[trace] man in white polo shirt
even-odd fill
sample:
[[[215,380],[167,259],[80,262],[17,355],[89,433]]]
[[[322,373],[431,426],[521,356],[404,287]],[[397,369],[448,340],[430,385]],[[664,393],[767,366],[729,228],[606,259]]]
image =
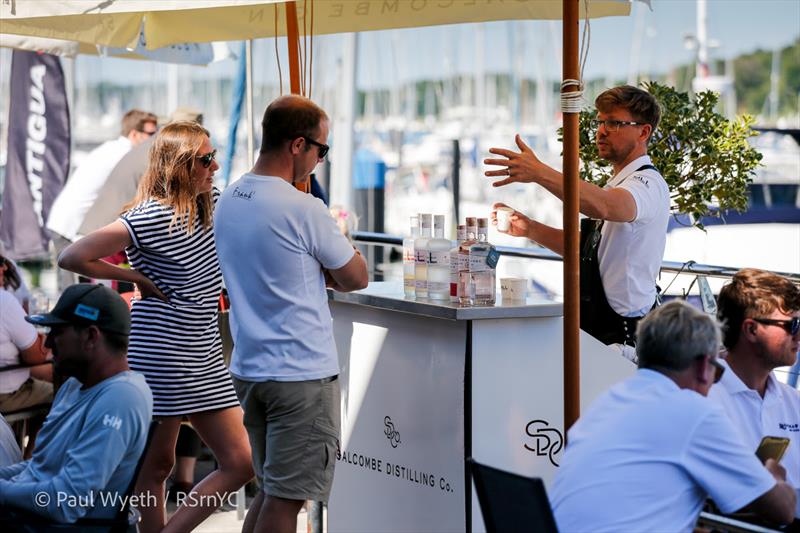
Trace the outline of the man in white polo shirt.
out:
[[[596,98],[597,119],[593,121],[598,155],[612,165],[614,175],[602,188],[584,181],[580,183],[580,212],[588,217],[581,222],[580,307],[580,328],[606,344],[634,345],[637,322],[655,305],[657,297],[656,281],[664,253],[670,206],[669,188],[648,155],[648,145],[660,121],[660,108],[654,97],[646,91],[630,86],[620,86],[605,91]],[[563,201],[564,186],[562,173],[543,163],[517,134],[516,142],[521,152],[492,147],[489,151],[506,159],[485,159],[485,164],[506,167],[501,169],[486,171],[485,175],[503,178],[493,183],[495,187],[515,183],[537,183]],[[511,219],[509,234],[530,239],[562,255],[564,243],[563,230],[534,221],[516,210]]]
[[[249,513],[242,531],[295,532],[297,515],[305,500],[327,501],[333,479],[340,426],[339,368],[325,286],[345,292],[365,288],[368,279],[365,261],[344,237],[322,201],[294,187],[307,181],[314,168],[327,155],[328,116],[308,98],[292,95],[279,98],[268,106],[262,122],[263,133],[260,154],[252,170],[228,187],[221,195],[215,211],[215,237],[221,268],[231,301],[230,321],[234,347],[230,367],[235,387],[245,413],[244,421],[251,443],[254,467],[261,491],[252,505],[261,507],[260,513]]]
[[[673,301],[651,312],[639,323],[637,347],[639,369],[634,376],[614,386],[596,400],[569,431],[567,449],[549,495],[559,530],[565,532],[692,531],[706,497],[710,496],[724,513],[731,513],[746,508],[777,524],[791,522],[797,496],[786,482],[784,469],[771,458],[763,466],[750,449],[744,446],[736,430],[720,408],[705,397],[722,368],[717,360],[720,332],[716,320],[682,301]]]
[[[729,352],[725,363],[729,369],[718,385],[712,388],[709,397],[724,409],[750,450],[754,452],[764,436],[789,438],[790,442],[781,462],[787,473],[787,480],[800,495],[800,391],[780,382],[773,372],[774,368],[791,366],[796,361],[800,337],[800,288],[784,277],[763,270],[745,269],[738,272],[720,292],[718,300],[718,316],[725,325],[724,344]],[[794,515],[800,518],[800,507]]]

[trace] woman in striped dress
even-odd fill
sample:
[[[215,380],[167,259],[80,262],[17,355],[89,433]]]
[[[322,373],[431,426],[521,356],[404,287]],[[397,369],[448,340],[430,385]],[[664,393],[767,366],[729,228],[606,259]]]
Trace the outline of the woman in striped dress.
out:
[[[91,278],[121,280],[135,283],[141,295],[132,305],[132,325],[128,357],[131,368],[144,374],[154,397],[154,416],[162,421],[155,433],[137,483],[137,491],[146,497],[141,501],[148,504],[155,495],[157,506],[141,506],[143,531],[187,531],[194,528],[223,501],[201,495],[222,495],[236,490],[253,477],[249,444],[243,424],[243,414],[222,358],[217,318],[217,308],[222,280],[214,243],[212,216],[218,190],[213,190],[213,174],[218,168],[207,130],[195,123],[177,122],[168,125],[159,132],[151,149],[148,167],[131,208],[116,221],[94,232],[67,248],[59,259],[59,266]],[[175,445],[181,421],[185,415],[216,456],[219,467],[192,489],[197,496],[186,501],[165,525],[164,502],[164,484],[173,467]],[[109,264],[101,259],[126,249],[132,269],[127,269]]]

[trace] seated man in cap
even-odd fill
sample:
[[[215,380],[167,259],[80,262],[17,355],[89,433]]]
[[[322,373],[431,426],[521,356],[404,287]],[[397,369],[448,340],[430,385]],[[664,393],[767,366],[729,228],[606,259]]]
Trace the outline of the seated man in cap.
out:
[[[113,518],[120,506],[144,447],[152,414],[152,395],[142,375],[129,370],[126,356],[130,329],[130,315],[127,305],[117,293],[102,285],[76,284],[66,289],[50,313],[25,317],[30,323],[50,327],[45,345],[52,350],[55,370],[67,379],[58,391],[52,409],[39,433],[32,459],[0,469],[0,527],[17,510],[26,511],[58,522],[71,523],[80,518]]]

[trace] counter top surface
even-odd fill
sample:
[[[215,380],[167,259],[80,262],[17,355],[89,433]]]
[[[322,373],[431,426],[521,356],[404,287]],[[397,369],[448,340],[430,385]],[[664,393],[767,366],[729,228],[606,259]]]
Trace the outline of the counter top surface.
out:
[[[344,293],[328,290],[328,297],[330,301],[354,304],[436,318],[452,320],[467,320],[538,317],[563,316],[563,304],[540,295],[529,295],[525,302],[518,301],[503,303],[498,293],[498,300],[494,306],[464,307],[448,302],[436,302],[429,300],[417,300],[404,297],[403,282],[371,282],[367,288],[359,291]]]

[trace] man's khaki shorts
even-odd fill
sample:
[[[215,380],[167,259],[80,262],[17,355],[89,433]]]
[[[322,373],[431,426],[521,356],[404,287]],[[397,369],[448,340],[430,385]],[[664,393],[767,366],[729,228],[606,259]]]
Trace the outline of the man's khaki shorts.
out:
[[[0,394],[0,411],[5,413],[41,404],[52,402],[54,395],[53,384],[30,376],[15,392]]]
[[[254,468],[259,485],[268,495],[294,500],[309,500],[327,502],[333,479],[340,432],[340,390],[338,380],[336,376],[319,380],[293,382],[251,382],[233,378],[234,386],[244,411],[244,422],[250,440]]]

